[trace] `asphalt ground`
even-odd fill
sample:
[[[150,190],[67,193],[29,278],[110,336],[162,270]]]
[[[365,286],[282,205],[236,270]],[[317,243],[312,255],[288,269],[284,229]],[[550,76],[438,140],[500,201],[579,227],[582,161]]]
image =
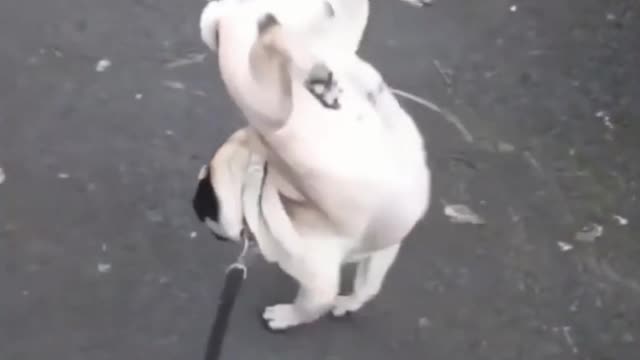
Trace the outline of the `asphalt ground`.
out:
[[[440,114],[403,100],[424,133],[435,179],[432,211],[410,236],[380,296],[360,313],[345,321],[326,320],[279,336],[263,330],[257,316],[264,305],[291,298],[295,286],[279,270],[260,261],[251,268],[236,309],[225,349],[226,359],[330,360],[347,359],[636,360],[640,351],[640,247],[638,202],[640,103],[633,99],[640,94],[640,3],[633,0],[502,1],[442,0],[419,11],[398,1],[373,1],[370,24],[361,54],[377,66],[392,85],[430,100],[458,118],[467,136]],[[224,269],[238,249],[212,241],[189,207],[198,169],[229,134],[245,123],[223,90],[214,60],[200,43],[197,24],[203,2],[158,0],[108,1],[54,0],[36,2],[11,0],[0,2],[0,327],[0,351],[2,360],[63,359],[201,359]],[[464,205],[480,216],[483,224],[454,223],[443,211],[451,204]]]

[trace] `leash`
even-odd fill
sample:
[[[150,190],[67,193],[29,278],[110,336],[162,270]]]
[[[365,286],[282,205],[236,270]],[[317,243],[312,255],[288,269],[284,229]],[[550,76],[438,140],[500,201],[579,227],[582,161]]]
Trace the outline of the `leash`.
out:
[[[216,313],[215,320],[210,330],[209,336],[206,349],[205,360],[218,360],[222,351],[222,346],[228,327],[235,301],[243,283],[247,276],[247,271],[246,258],[249,252],[250,242],[250,238],[249,231],[242,230],[243,247],[235,262],[227,268],[223,288],[219,300]]]
[[[243,227],[241,231],[242,248],[235,262],[230,265],[226,270],[225,278],[222,291],[219,299],[215,319],[210,330],[204,360],[219,360],[222,352],[224,339],[226,335],[234,305],[243,283],[247,276],[247,267],[248,263],[253,256],[259,252],[255,235],[252,231],[247,220],[246,216],[243,216]],[[257,202],[256,206],[259,208],[262,201],[262,195],[265,184],[267,166],[266,161],[258,166],[261,171],[254,171],[257,169],[250,166],[247,173],[249,177],[255,175],[260,177],[257,187],[257,194],[253,194],[243,186],[243,196],[257,195]],[[252,158],[253,162],[257,161]]]

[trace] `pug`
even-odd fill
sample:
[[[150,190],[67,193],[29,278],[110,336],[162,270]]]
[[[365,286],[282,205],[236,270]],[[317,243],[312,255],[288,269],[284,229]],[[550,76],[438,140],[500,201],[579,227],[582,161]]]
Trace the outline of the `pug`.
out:
[[[265,246],[268,258],[299,282],[299,293],[292,302],[267,307],[262,316],[270,330],[282,330],[311,322],[330,311],[337,317],[358,310],[378,293],[403,241],[428,209],[430,198],[430,176],[423,139],[412,119],[399,104],[377,70],[353,52],[312,46],[303,31],[287,27],[267,8],[254,7],[243,11],[228,12],[218,18],[215,26],[220,70],[224,83],[232,98],[245,115],[257,141],[243,143],[247,152],[262,154],[268,169],[258,204],[265,231],[257,240],[262,251]],[[237,185],[243,183],[242,175],[235,177],[236,185],[219,186],[214,179],[216,173],[227,170],[214,161],[203,186],[211,186],[210,194],[219,194],[218,218],[222,220],[226,201],[240,203]],[[341,265],[350,262],[357,262],[353,293],[338,297]],[[240,234],[236,225],[220,233],[229,235]],[[228,199],[220,194],[231,188]]]

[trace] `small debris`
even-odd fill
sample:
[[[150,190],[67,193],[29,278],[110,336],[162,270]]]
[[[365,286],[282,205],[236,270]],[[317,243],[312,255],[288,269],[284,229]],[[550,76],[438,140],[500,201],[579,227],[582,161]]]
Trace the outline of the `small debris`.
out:
[[[594,305],[598,308],[602,308],[603,306],[603,302],[601,298],[600,297],[596,297],[595,302],[594,300]]]
[[[67,173],[61,172],[62,173],[58,173],[57,176],[60,179],[69,179],[70,177],[71,176]]]
[[[537,56],[542,55],[548,52],[545,50],[539,49],[536,49],[528,51],[528,55],[533,56]]]
[[[23,290],[22,293],[23,296],[27,296],[31,293],[29,291],[25,290]]]
[[[418,325],[420,328],[424,328],[432,326],[430,320],[426,317],[421,317],[418,321]]]
[[[543,172],[542,166],[540,164],[537,160],[530,152],[527,151],[522,154],[529,163],[538,173],[542,174]]]
[[[143,98],[143,94],[142,93],[138,93],[135,95],[135,99],[137,100],[141,100]]]
[[[607,13],[606,16],[606,20],[612,22],[617,20],[617,16],[615,14],[611,13]]]
[[[513,208],[509,207],[508,210],[509,214],[511,218],[512,222],[517,222],[522,218],[516,212]]]
[[[619,225],[624,226],[628,225],[628,219],[623,217],[619,215],[613,215],[613,218]]]
[[[153,223],[159,223],[163,221],[164,217],[162,213],[158,210],[152,209],[148,209],[145,214],[148,220]]]
[[[2,167],[0,167],[0,184],[3,184],[4,183],[6,179],[6,175]]]
[[[611,118],[609,113],[605,111],[601,110],[595,114],[595,116],[603,121],[604,125],[610,129],[614,129],[614,126],[612,122],[611,123]]]
[[[510,153],[514,151],[515,149],[515,147],[511,144],[503,141],[499,141],[497,145],[498,151],[502,153]]]
[[[98,272],[103,273],[107,273],[111,271],[112,267],[112,265],[108,263],[99,263],[98,262],[97,267]]]
[[[175,133],[171,130],[166,130],[165,133],[167,136],[173,136],[174,134]]]
[[[192,54],[188,54],[186,57],[178,59],[167,64],[164,66],[168,69],[176,68],[186,66],[193,64],[200,63],[204,61],[206,57],[206,53],[194,53]]]
[[[571,327],[565,326],[563,327],[562,328],[562,332],[565,339],[567,343],[570,347],[573,353],[576,354],[579,352],[574,340],[571,334]]]
[[[163,81],[163,85],[164,85],[167,87],[178,90],[183,90],[187,87],[182,83],[177,81],[173,81],[165,80],[167,81]]]
[[[196,95],[203,97],[206,97],[207,95],[204,91],[200,90],[192,90],[192,92],[195,96]]]
[[[53,52],[55,56],[59,58],[63,58],[64,56],[62,52],[56,49],[54,49]]]
[[[158,283],[161,284],[165,284],[170,282],[170,279],[166,276],[162,276],[158,279]]]
[[[434,4],[434,0],[402,0],[409,4],[416,7],[430,6]]]
[[[190,238],[192,239],[196,238],[198,234],[196,234],[198,233],[194,231],[190,233]]]
[[[99,73],[106,71],[111,65],[112,64],[110,60],[105,58],[98,61],[95,68],[96,72],[101,72]]]
[[[451,204],[445,206],[444,210],[444,214],[449,217],[452,223],[465,223],[477,225],[486,224],[485,220],[474,212],[468,206],[460,204]]]
[[[106,252],[108,249],[107,245],[106,243],[102,243],[101,248],[102,252]]]
[[[483,73],[483,76],[486,78],[484,79],[489,79],[495,76],[498,72],[499,71],[487,71]]]
[[[577,300],[570,305],[569,310],[572,312],[577,312],[579,308],[579,301]]]
[[[513,4],[515,5],[511,5],[509,9],[512,12],[516,12],[518,9],[517,5]]]
[[[598,224],[593,223],[585,226],[578,232],[577,232],[575,236],[575,240],[582,242],[591,242],[589,243],[595,242],[595,240],[603,235],[603,227]]]
[[[433,60],[433,63],[436,68],[443,78],[447,86],[449,86],[453,83],[451,78],[453,74],[453,71],[449,69],[444,68],[438,60]]]
[[[562,252],[566,252],[571,250],[574,248],[573,245],[569,244],[570,243],[560,241],[560,242],[557,243],[560,248],[560,249]]]

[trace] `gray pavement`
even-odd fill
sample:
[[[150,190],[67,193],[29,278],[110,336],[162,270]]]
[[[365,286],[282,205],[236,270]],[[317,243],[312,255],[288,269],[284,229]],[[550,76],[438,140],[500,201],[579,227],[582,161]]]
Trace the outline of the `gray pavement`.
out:
[[[640,218],[638,208],[640,103],[633,98],[640,93],[640,4],[634,0],[501,1],[441,0],[428,9],[416,10],[398,1],[374,1],[363,55],[379,67],[392,85],[430,99],[459,117],[474,139],[468,142],[441,115],[407,102],[426,137],[435,180],[432,212],[410,237],[381,295],[360,313],[345,321],[324,321],[280,336],[263,331],[257,316],[261,307],[293,296],[293,284],[275,268],[259,262],[252,268],[236,309],[225,352],[227,359],[330,360],[346,359],[635,360],[640,352]],[[237,249],[211,240],[190,210],[190,201],[198,168],[227,135],[244,122],[222,89],[214,60],[200,43],[196,25],[203,2],[158,0],[108,1],[55,0],[32,2],[11,0],[0,2],[0,169],[0,298],[0,357],[4,360],[60,359],[200,359],[224,270]],[[485,225],[454,224],[443,213],[444,204],[465,204],[485,219]],[[603,233],[577,234],[586,225]]]

